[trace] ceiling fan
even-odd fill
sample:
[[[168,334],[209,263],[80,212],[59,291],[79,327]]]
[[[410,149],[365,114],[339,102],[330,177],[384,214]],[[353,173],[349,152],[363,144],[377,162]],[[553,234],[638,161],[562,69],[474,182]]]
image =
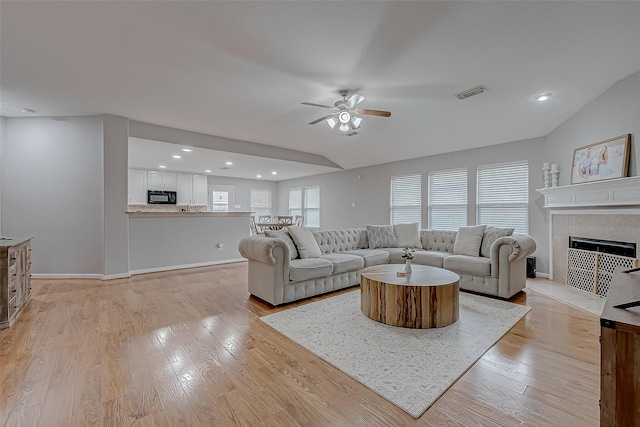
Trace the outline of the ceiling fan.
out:
[[[391,112],[387,111],[355,108],[361,102],[366,98],[358,94],[352,94],[347,100],[348,90],[340,90],[340,95],[344,98],[335,102],[333,106],[319,104],[306,102],[302,102],[303,105],[315,106],[333,110],[332,113],[308,123],[313,125],[325,120],[332,129],[337,125],[339,130],[346,136],[352,136],[358,134],[355,130],[359,129],[362,122],[362,115],[370,115],[382,117],[391,117]]]

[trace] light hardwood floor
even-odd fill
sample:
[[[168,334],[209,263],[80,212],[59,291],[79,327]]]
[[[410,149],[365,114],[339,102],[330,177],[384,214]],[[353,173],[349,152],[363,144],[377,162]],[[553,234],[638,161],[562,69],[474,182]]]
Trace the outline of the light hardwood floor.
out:
[[[293,306],[274,309],[250,297],[246,291],[246,263],[240,263],[204,268],[143,275],[127,279],[103,282],[96,280],[33,280],[33,299],[13,328],[0,331],[0,426],[221,426],[234,425],[257,426],[444,426],[513,426],[517,425],[598,426],[599,417],[599,329],[597,317],[530,290],[515,297],[512,301],[532,307],[530,313],[494,346],[421,417],[417,420],[259,321],[257,317]]]

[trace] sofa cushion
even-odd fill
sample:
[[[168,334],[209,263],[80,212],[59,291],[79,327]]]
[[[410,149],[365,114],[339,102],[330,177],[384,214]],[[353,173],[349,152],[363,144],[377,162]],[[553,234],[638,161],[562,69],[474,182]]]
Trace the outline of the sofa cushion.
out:
[[[404,224],[397,224],[393,225],[395,235],[397,239],[397,246],[404,248],[422,248],[419,233],[419,223],[406,223]]]
[[[276,231],[272,230],[265,230],[263,234],[267,237],[275,238],[279,238],[285,241],[285,242],[289,248],[290,252],[290,259],[296,259],[298,256],[298,252],[296,248],[295,244],[291,238],[287,230],[280,230]]]
[[[310,230],[297,226],[288,226],[288,230],[296,245],[301,259],[312,258],[316,258],[321,255],[321,251],[314,236]]]
[[[317,258],[310,258],[306,259],[295,259],[290,261],[289,279],[294,282],[329,276],[333,273],[333,265],[329,260]]]
[[[355,255],[363,258],[364,263],[364,267],[376,265],[385,264],[389,262],[389,253],[383,250],[375,249],[359,249],[345,252],[345,254]]]
[[[330,261],[333,265],[333,274],[335,274],[362,269],[364,266],[364,262],[363,258],[355,255],[342,253],[344,254],[325,254],[320,256],[319,259],[324,259]]]
[[[390,247],[397,247],[397,240],[395,235],[394,230],[392,225],[367,225],[366,227],[369,244],[369,248],[372,249]]]
[[[510,236],[514,233],[514,228],[499,228],[495,227],[487,226],[484,232],[481,247],[481,256],[489,258],[491,255],[491,248],[493,244],[498,238],[503,237]]]
[[[481,226],[460,227],[457,233],[453,248],[453,253],[459,255],[480,256],[480,250],[482,239],[486,225],[479,225]]]
[[[436,251],[453,253],[453,248],[457,233],[456,231],[432,230],[421,230],[421,240],[423,248],[428,251]]]
[[[444,259],[443,266],[445,269],[453,271],[457,273],[464,273],[477,276],[489,276],[491,273],[491,263],[489,258],[481,257],[477,256],[457,255],[453,255]]]
[[[403,263],[407,260],[406,259],[401,257],[404,253],[403,248],[400,248],[388,247],[386,248],[382,248],[382,251],[383,250],[389,254],[389,263]],[[421,250],[417,250],[414,254],[414,257],[419,251],[423,251]]]
[[[447,252],[429,251],[416,251],[414,255],[413,263],[421,265],[436,267],[442,268],[444,259],[452,255],[452,254]]]

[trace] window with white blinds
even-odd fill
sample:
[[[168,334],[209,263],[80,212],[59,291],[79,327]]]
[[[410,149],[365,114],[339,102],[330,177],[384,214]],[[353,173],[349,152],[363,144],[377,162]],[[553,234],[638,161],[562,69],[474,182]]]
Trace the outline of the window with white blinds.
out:
[[[288,204],[289,208],[289,215],[295,215],[299,216],[302,215],[302,188],[289,188],[289,200]]]
[[[514,233],[528,234],[528,161],[523,161],[508,163],[479,166],[477,170],[477,224],[485,224],[491,226],[514,228]]]
[[[250,198],[251,204],[251,211],[255,213],[256,216],[263,215],[272,215],[272,194],[271,190],[255,189],[251,189],[251,194]]]
[[[429,229],[446,230],[457,230],[461,227],[467,225],[467,168],[455,169],[429,172],[428,223]]]
[[[391,224],[408,223],[421,223],[421,174],[411,174],[407,175],[393,176],[391,179],[391,193],[390,197],[391,205]]]
[[[320,228],[320,186],[309,186],[309,187],[299,188],[289,188],[289,215],[304,216],[304,225],[308,227]]]

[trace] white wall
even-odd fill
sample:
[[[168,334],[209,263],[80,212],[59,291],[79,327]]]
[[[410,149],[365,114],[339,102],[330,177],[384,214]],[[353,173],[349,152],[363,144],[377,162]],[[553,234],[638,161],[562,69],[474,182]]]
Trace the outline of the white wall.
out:
[[[2,151],[3,153],[3,147],[5,143],[5,118],[0,115],[0,236],[4,235],[2,232],[2,199],[3,177],[4,173]]]
[[[573,154],[573,149],[625,134],[632,134],[632,144],[629,168],[629,176],[637,176],[640,162],[640,149],[634,146],[634,142],[640,134],[640,71],[618,82],[548,135],[546,148],[548,161],[557,162],[561,172],[559,178],[559,185],[566,185],[570,183]]]
[[[535,189],[542,187],[541,168],[545,153],[545,138],[537,138],[434,156],[423,157],[415,159],[279,182],[278,188],[278,210],[285,213],[288,209],[288,190],[293,187],[320,185],[321,213],[321,229],[338,229],[348,227],[363,227],[367,224],[388,224],[390,220],[390,181],[392,176],[401,174],[422,173],[422,227],[427,228],[428,175],[430,171],[467,167],[468,171],[468,192],[469,224],[474,224],[476,216],[476,169],[478,165],[524,160],[529,161],[529,233],[537,242],[538,271],[542,273],[548,272],[548,231],[542,197]]]
[[[102,118],[98,116],[57,118],[5,118],[5,143],[3,152],[2,233],[18,237],[32,236],[32,273],[37,274],[68,274],[89,275],[102,273],[103,253],[103,171]]]
[[[277,182],[273,181],[248,179],[231,178],[227,177],[212,176],[208,176],[208,186],[215,185],[234,186],[234,204],[242,206],[238,209],[234,209],[234,211],[250,211],[250,190],[257,189],[272,190],[272,203],[274,214],[278,214],[277,210],[278,192],[278,187]]]

